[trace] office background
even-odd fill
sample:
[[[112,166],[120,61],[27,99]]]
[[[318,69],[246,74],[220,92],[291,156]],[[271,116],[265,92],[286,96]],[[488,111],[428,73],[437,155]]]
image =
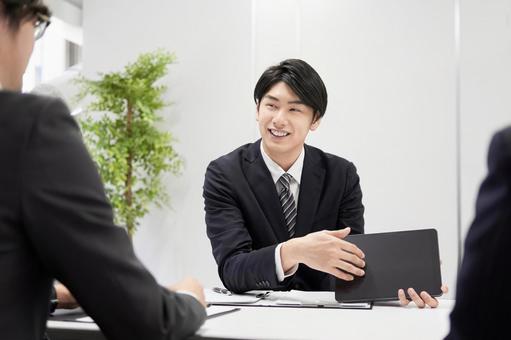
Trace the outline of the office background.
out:
[[[309,136],[308,143],[353,161],[358,168],[366,209],[366,233],[434,227],[438,229],[444,281],[454,290],[461,243],[473,217],[476,192],[485,172],[485,155],[492,131],[511,123],[511,0],[388,0],[214,0],[168,1],[160,0],[46,1],[54,9],[59,25],[64,25],[67,38],[80,46],[84,75],[93,77],[99,72],[117,71],[141,53],[163,48],[176,53],[179,61],[171,66],[164,82],[169,87],[166,98],[174,104],[165,110],[166,126],[178,140],[176,147],[185,160],[185,170],[180,177],[165,177],[173,206],[169,209],[154,210],[144,219],[134,241],[138,255],[162,283],[173,282],[186,275],[196,276],[207,286],[220,283],[205,230],[202,193],[204,173],[208,162],[258,137],[252,93],[255,82],[266,67],[287,58],[302,58],[311,64],[324,79],[329,95],[329,106],[320,128]]]

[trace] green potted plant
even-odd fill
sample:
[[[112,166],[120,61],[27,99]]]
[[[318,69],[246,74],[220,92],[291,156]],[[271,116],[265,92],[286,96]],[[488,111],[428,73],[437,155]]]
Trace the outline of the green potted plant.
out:
[[[81,77],[76,81],[80,89],[79,101],[91,95],[92,101],[87,106],[83,115],[79,120],[86,144],[97,165],[105,186],[106,193],[114,209],[116,223],[126,226],[129,235],[133,237],[141,218],[148,213],[150,205],[155,204],[159,207],[168,202],[169,197],[161,181],[163,173],[170,173],[178,175],[182,168],[182,160],[173,147],[174,140],[170,132],[159,131],[156,124],[163,120],[158,113],[166,104],[161,97],[166,90],[165,86],[155,83],[167,73],[168,65],[174,62],[175,56],[159,49],[157,52],[143,54],[133,63],[128,64],[123,71],[101,74],[99,80],[92,80]]]

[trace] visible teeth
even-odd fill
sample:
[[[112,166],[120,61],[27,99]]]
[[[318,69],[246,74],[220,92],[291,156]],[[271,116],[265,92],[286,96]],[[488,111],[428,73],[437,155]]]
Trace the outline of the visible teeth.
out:
[[[270,132],[274,135],[278,137],[283,137],[288,135],[289,133],[285,131],[270,129]]]

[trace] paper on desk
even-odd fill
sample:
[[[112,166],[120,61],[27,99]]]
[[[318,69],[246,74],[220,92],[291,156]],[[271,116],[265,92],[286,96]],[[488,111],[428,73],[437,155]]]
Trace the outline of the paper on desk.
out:
[[[291,291],[284,292],[276,291],[271,293],[264,302],[272,301],[276,306],[295,306],[312,307],[335,308],[364,309],[372,309],[372,303],[340,303],[335,300],[335,292],[324,292],[291,290]]]
[[[235,307],[221,306],[209,306],[206,310],[208,319],[209,318],[222,315],[230,313],[238,310],[240,309]],[[82,316],[84,317],[78,317],[74,319],[69,319],[65,321],[71,321],[89,323],[94,323],[94,321],[91,317],[87,316]]]
[[[209,318],[216,316],[218,316],[239,310],[240,309],[235,307],[219,306],[209,306],[206,310],[208,319]],[[84,317],[78,317],[74,319],[69,319],[65,321],[68,321],[80,322],[89,323],[94,323],[94,321],[91,317],[87,316],[82,316]]]
[[[206,310],[207,314],[207,318],[210,318],[222,315],[232,313],[230,312],[235,312],[240,310],[240,308],[238,308],[230,306],[208,306]]]
[[[235,305],[252,304],[262,299],[258,297],[255,294],[248,293],[244,294],[235,294],[229,295],[215,292],[210,289],[205,289],[204,291],[207,304],[222,305]]]
[[[91,317],[87,316],[85,317],[78,318],[74,321],[83,322],[90,323],[94,323],[94,321]]]
[[[79,307],[72,309],[58,309],[51,315],[50,319],[55,321],[59,321],[78,322],[93,323],[94,321],[88,316],[86,314],[81,307]]]
[[[334,292],[319,292],[294,290],[288,291],[272,291],[263,298],[260,295],[266,291],[251,291],[244,294],[234,294],[230,295],[218,293],[211,290],[206,289],[205,294],[207,303],[217,305],[246,305],[255,306],[278,307],[310,307],[333,308],[366,309],[372,309],[372,303],[340,303],[336,301]]]

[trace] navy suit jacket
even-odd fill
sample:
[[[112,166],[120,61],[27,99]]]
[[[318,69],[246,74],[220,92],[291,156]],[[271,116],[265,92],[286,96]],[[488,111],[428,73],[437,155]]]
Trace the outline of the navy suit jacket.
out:
[[[495,134],[492,140],[489,151],[488,160],[488,174],[481,186],[477,200],[475,219],[466,237],[464,257],[458,277],[455,306],[451,314],[451,330],[446,339],[503,339],[509,337],[509,329],[511,297],[508,290],[511,286],[510,272],[511,268],[511,256],[509,250],[511,246],[511,126]]]
[[[207,232],[218,267],[219,275],[225,287],[236,293],[256,289],[288,290],[292,289],[311,290],[333,290],[334,285],[330,275],[312,269],[301,264],[296,274],[278,283],[275,266],[275,249],[278,244],[289,239],[289,237],[275,185],[261,155],[260,140],[254,143],[247,144],[211,162],[207,168],[203,193],[205,205]],[[297,220],[295,230],[295,237],[300,237],[309,233],[325,229],[334,230],[348,226],[352,228],[352,233],[363,233],[364,229],[362,195],[355,167],[352,163],[344,159],[324,152],[311,146],[305,145],[305,152],[297,211]]]
[[[205,320],[206,314],[203,307],[193,297],[172,292],[160,286],[135,255],[129,237],[124,229],[114,225],[112,211],[96,168],[83,144],[78,126],[63,103],[59,100],[29,95],[0,91],[0,339],[42,339],[48,315],[51,280],[56,278],[67,286],[83,308],[94,319],[108,339],[179,339],[193,334]]]

